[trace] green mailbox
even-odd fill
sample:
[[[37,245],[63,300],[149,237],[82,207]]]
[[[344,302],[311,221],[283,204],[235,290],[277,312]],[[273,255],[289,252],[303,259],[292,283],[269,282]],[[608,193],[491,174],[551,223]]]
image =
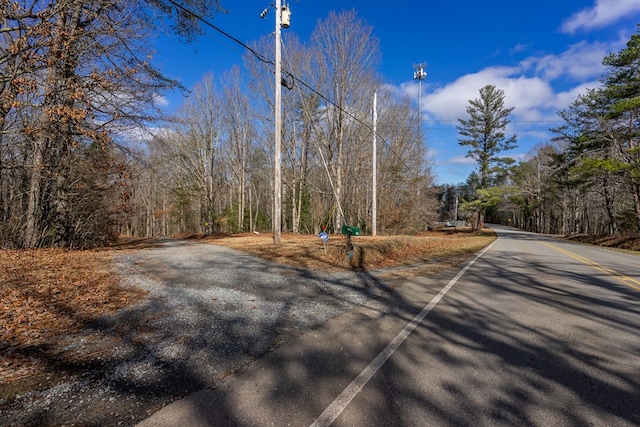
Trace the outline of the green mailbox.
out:
[[[360,234],[360,230],[358,227],[352,226],[343,225],[341,229],[341,233],[348,236],[359,236]]]

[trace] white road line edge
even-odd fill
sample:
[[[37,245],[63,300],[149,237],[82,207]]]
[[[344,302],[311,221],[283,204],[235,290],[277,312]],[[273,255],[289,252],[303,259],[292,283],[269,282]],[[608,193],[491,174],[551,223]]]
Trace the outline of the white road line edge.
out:
[[[422,310],[374,359],[342,392],[309,427],[329,427],[367,383],[417,326],[429,313],[464,274],[474,263],[498,241],[497,239],[478,254],[470,261],[464,267]]]

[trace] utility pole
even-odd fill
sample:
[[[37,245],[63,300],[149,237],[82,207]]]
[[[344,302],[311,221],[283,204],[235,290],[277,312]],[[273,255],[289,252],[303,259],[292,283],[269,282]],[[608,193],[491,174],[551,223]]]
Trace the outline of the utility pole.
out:
[[[281,28],[288,28],[290,24],[290,11],[288,7],[281,4],[281,0],[276,0],[275,5],[275,92],[274,106],[275,114],[274,120],[275,124],[274,133],[274,198],[273,221],[273,236],[274,244],[281,245],[281,210],[282,204],[281,185],[281,148],[282,126],[281,85],[282,85],[281,58]],[[267,8],[261,13],[261,17],[264,18],[269,8]]]
[[[418,80],[419,84],[419,88],[418,111],[418,138],[420,143],[422,143],[421,124],[421,85],[422,81],[426,78],[427,74],[424,70],[424,67],[426,67],[426,63],[422,63],[414,64],[414,69],[417,71],[414,71],[414,80]]]
[[[281,245],[281,124],[282,116],[281,105],[281,0],[276,0],[275,9],[276,9],[275,16],[275,99],[274,103],[275,113],[275,135],[274,158],[274,216],[273,220],[274,244]]]
[[[373,138],[372,161],[372,217],[371,230],[372,236],[377,236],[377,93],[374,91],[373,104]]]
[[[458,195],[458,187],[456,187],[455,192],[455,196],[454,215],[454,219],[453,217],[454,222],[457,222],[458,220],[458,202],[459,204]]]

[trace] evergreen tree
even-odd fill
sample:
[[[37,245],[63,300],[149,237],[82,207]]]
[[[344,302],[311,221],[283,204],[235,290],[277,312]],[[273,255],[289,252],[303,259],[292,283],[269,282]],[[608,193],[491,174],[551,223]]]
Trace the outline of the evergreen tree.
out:
[[[639,142],[640,136],[640,32],[636,32],[627,43],[626,47],[617,53],[611,54],[604,58],[603,64],[610,67],[603,80],[605,86],[604,91],[610,103],[610,109],[608,117],[617,130],[614,135],[615,145],[619,148],[621,160],[624,165],[623,172],[633,199],[635,217],[637,222],[637,228],[640,229],[640,146]]]
[[[504,105],[505,92],[492,85],[488,85],[480,89],[480,98],[469,101],[466,111],[469,116],[468,120],[458,119],[460,124],[457,128],[460,135],[458,141],[460,145],[470,147],[467,156],[472,158],[478,163],[478,169],[474,176],[477,180],[477,185],[475,193],[465,205],[467,210],[474,213],[470,218],[472,223],[472,228],[476,230],[482,227],[484,220],[485,210],[488,205],[479,194],[491,186],[503,184],[496,181],[504,181],[508,166],[514,163],[514,159],[499,156],[502,152],[516,147],[516,135],[506,138],[505,129],[509,122],[508,117],[515,107],[507,108]]]
[[[508,117],[515,107],[505,108],[504,103],[505,94],[503,90],[497,88],[493,85],[488,85],[480,89],[480,99],[470,100],[466,109],[469,119],[458,119],[460,124],[457,128],[460,135],[458,141],[460,145],[470,147],[467,156],[473,158],[477,163],[481,189],[487,188],[493,175],[505,170],[508,165],[512,164],[514,160],[508,157],[500,157],[499,154],[510,149],[516,148],[516,135],[506,138],[505,129],[510,121]]]

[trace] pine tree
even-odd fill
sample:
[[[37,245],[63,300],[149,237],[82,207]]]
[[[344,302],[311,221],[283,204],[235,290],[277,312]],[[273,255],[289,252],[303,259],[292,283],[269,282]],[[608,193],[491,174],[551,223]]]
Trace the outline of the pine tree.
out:
[[[608,118],[616,128],[615,136],[616,144],[619,148],[622,160],[625,165],[624,174],[634,202],[634,212],[638,229],[640,229],[640,91],[640,32],[632,35],[625,48],[604,58],[603,65],[610,67],[603,80],[605,86],[604,92],[610,102],[610,113]]]
[[[505,129],[509,122],[508,118],[514,107],[508,108],[504,107],[505,92],[492,85],[488,85],[480,89],[480,98],[470,101],[466,109],[469,119],[457,119],[461,124],[457,128],[460,135],[458,141],[460,145],[470,147],[467,156],[472,158],[478,163],[478,170],[474,174],[479,182],[472,200],[463,203],[464,208],[472,214],[472,228],[476,230],[482,227],[487,204],[483,200],[483,192],[488,188],[494,185],[506,175],[507,167],[515,161],[508,157],[500,157],[501,152],[516,148],[516,135],[506,138]]]
[[[492,85],[488,85],[479,90],[481,98],[469,101],[466,111],[469,116],[469,120],[459,119],[460,124],[457,128],[460,135],[458,141],[460,145],[470,147],[467,156],[472,158],[477,162],[481,189],[487,188],[493,175],[502,171],[515,161],[508,157],[499,157],[500,153],[517,147],[515,134],[508,138],[505,134],[505,128],[511,122],[508,118],[514,107],[505,108],[504,103],[505,95],[504,91]]]

